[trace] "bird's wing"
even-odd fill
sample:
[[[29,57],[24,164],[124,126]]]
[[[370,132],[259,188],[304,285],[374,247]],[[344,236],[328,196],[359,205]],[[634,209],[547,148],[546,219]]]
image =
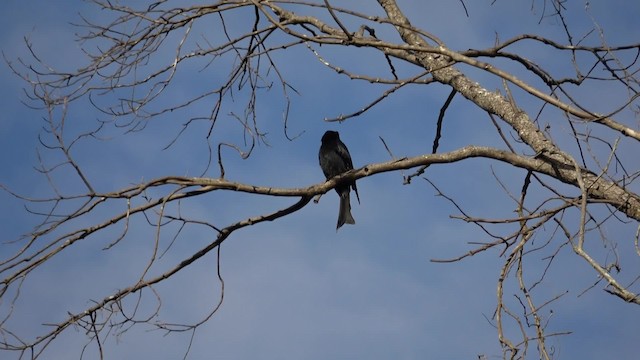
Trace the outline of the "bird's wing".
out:
[[[353,169],[353,166],[352,159],[348,150],[345,144],[340,141],[339,140],[338,145],[336,150],[341,159],[345,162],[346,171]]]

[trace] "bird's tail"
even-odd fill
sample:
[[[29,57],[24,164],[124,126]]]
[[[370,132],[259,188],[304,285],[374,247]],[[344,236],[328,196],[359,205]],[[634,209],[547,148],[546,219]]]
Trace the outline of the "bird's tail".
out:
[[[340,193],[340,204],[338,220],[336,230],[346,223],[347,224],[355,224],[355,221],[351,214],[350,197],[350,191],[348,190]]]

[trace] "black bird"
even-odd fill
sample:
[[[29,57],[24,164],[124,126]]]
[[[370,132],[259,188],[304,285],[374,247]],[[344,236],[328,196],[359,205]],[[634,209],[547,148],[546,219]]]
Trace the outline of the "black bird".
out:
[[[346,146],[339,138],[339,133],[335,131],[326,131],[321,140],[321,145],[319,153],[319,160],[320,166],[327,180],[353,169],[352,159]],[[359,204],[360,202],[355,180],[354,182],[339,185],[335,189],[340,197],[340,204],[339,213],[336,230],[346,223],[355,225],[355,221],[351,214],[350,199],[350,187],[355,191]]]

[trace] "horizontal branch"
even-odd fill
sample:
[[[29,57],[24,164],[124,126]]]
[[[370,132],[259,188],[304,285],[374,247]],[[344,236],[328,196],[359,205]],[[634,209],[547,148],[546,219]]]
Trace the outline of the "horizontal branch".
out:
[[[575,166],[544,155],[529,157],[504,150],[490,147],[478,146],[467,146],[447,153],[427,154],[381,163],[369,164],[329,180],[324,183],[304,188],[276,188],[237,183],[223,179],[217,179],[193,177],[168,177],[151,181],[158,185],[163,183],[184,186],[202,186],[202,188],[189,191],[189,196],[216,190],[228,190],[265,195],[290,197],[303,196],[312,196],[325,193],[334,188],[337,184],[362,178],[380,173],[408,169],[424,165],[451,163],[471,158],[483,158],[497,160],[524,169],[547,175],[560,181],[577,187],[579,177],[585,181],[589,198],[599,199],[614,206],[631,218],[640,220],[640,196],[585,169],[580,169],[579,175]]]

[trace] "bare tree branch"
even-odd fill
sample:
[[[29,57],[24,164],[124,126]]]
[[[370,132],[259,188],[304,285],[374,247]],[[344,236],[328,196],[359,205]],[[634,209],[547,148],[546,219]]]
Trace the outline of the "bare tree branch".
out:
[[[617,243],[628,243],[634,256],[640,256],[640,195],[636,192],[640,171],[628,153],[636,150],[640,136],[637,121],[639,110],[640,43],[610,45],[604,31],[592,16],[593,28],[575,34],[564,2],[544,2],[540,20],[552,17],[558,22],[561,41],[536,34],[519,34],[487,47],[460,51],[410,21],[421,15],[406,13],[395,0],[378,0],[378,12],[364,13],[365,5],[298,1],[219,1],[212,4],[177,6],[166,1],[130,6],[111,1],[91,0],[104,17],[80,16],[75,26],[85,63],[73,70],[55,68],[28,38],[24,38],[28,58],[14,58],[2,52],[9,69],[24,81],[28,107],[45,113],[38,142],[36,167],[50,195],[28,196],[0,183],[0,190],[24,204],[25,211],[37,224],[23,236],[6,243],[13,248],[0,259],[0,312],[0,349],[14,351],[22,357],[39,358],[63,334],[74,328],[85,330],[81,356],[107,357],[109,336],[123,336],[133,327],[146,323],[163,334],[184,333],[191,336],[183,358],[189,356],[196,331],[220,310],[226,286],[221,273],[221,245],[239,230],[286,217],[304,208],[311,200],[343,184],[389,172],[411,170],[403,185],[420,175],[431,187],[440,202],[452,206],[451,220],[473,225],[477,231],[463,250],[452,255],[433,255],[431,262],[454,263],[482,254],[496,253],[495,313],[490,320],[505,358],[555,358],[551,338],[572,332],[552,327],[551,305],[564,300],[569,290],[539,291],[551,281],[553,268],[569,255],[588,265],[597,278],[582,293],[597,287],[629,304],[640,305],[637,268],[627,254],[618,254]],[[419,120],[431,133],[425,135],[418,154],[405,155],[394,146],[394,155],[379,135],[391,161],[365,160],[372,162],[319,184],[296,188],[260,185],[261,179],[234,181],[233,160],[245,160],[273,145],[273,112],[281,122],[284,138],[293,143],[311,126],[307,121],[363,121],[385,104],[400,98],[411,86],[426,89],[442,88],[439,116],[423,110]],[[126,243],[142,223],[145,227],[147,258],[139,260],[140,270],[119,290],[108,289],[82,310],[60,315],[37,336],[24,337],[14,329],[15,308],[23,299],[23,286],[36,274],[92,238],[107,255]],[[194,135],[203,142],[202,149],[192,156],[202,161],[194,176],[170,175],[105,187],[80,159],[87,147],[109,137],[148,131],[159,118],[177,126],[160,148],[169,152]],[[213,283],[220,292],[196,321],[161,320],[166,302],[160,288],[209,254],[217,261]],[[319,89],[310,85],[301,92],[279,53],[302,57],[291,60],[326,70],[327,78],[310,81],[315,84],[337,78],[374,90],[348,104],[357,110],[332,107],[301,121],[289,117],[297,97],[315,96]],[[479,162],[490,165],[491,184],[477,184],[479,192],[493,187],[505,195],[508,206],[496,216],[478,212],[424,170],[433,165],[466,167]],[[188,212],[196,198],[221,193],[288,202],[253,213],[248,209],[231,221]],[[463,132],[442,136],[445,121],[484,127],[501,144],[483,143]],[[171,263],[170,257],[191,228],[203,229],[211,237]],[[78,104],[92,106],[100,118],[77,129],[70,123],[69,110]],[[609,102],[595,103],[581,94],[589,90],[599,93],[605,85],[624,95]],[[605,229],[622,225],[635,227],[634,239],[614,239]],[[406,117],[400,110],[387,125],[402,132]],[[472,78],[471,74],[497,80],[499,92]],[[523,51],[524,47],[557,57],[558,64]],[[187,73],[203,80],[187,90],[182,80]],[[479,116],[459,116],[456,106],[472,108]],[[461,1],[465,16],[470,17],[465,1]],[[360,59],[371,56],[365,66]]]

